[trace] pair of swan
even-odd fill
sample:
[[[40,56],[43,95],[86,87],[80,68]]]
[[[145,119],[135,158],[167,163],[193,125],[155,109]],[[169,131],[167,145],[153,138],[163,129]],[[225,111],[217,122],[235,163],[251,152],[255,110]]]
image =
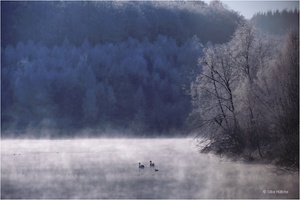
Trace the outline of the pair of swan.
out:
[[[151,160],[150,163],[150,168],[155,166],[154,162],[153,164]],[[143,164],[142,166],[140,162],[139,164],[139,168],[144,168],[145,166]]]
[[[153,164],[151,160],[150,163],[150,168],[155,167],[155,166],[154,162]],[[146,168],[145,167],[143,164],[142,166],[140,162],[139,164],[139,168],[142,169]],[[158,171],[158,169],[155,169],[155,171]]]

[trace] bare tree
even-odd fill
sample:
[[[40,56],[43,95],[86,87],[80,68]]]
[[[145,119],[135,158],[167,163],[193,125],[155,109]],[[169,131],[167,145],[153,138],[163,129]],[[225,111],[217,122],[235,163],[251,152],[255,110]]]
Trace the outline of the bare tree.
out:
[[[192,86],[194,100],[194,104],[198,110],[195,114],[198,115],[202,122],[200,126],[203,130],[215,132],[210,134],[210,142],[206,149],[221,149],[220,151],[239,153],[244,153],[247,157],[251,158],[253,152],[258,152],[259,157],[263,157],[263,153],[261,149],[262,141],[266,136],[266,132],[263,108],[265,103],[261,97],[261,92],[263,86],[259,84],[257,75],[260,70],[264,70],[277,51],[272,45],[274,42],[264,35],[259,33],[251,23],[245,23],[240,26],[235,33],[231,41],[225,44],[211,47],[206,50],[201,62],[203,69],[197,80]]]
[[[237,84],[239,76],[238,75],[238,69],[234,67],[233,62],[229,54],[230,50],[227,45],[220,45],[207,49],[204,57],[201,62],[203,66],[203,71],[198,77],[196,82],[192,86],[194,101],[194,105],[198,106],[198,113],[202,120],[201,128],[211,127],[208,129],[215,132],[210,135],[210,141],[211,141],[205,150],[212,149],[218,153],[230,153],[237,154],[242,152],[244,146],[244,142],[238,122],[233,93]]]
[[[265,123],[269,124],[269,133],[271,138],[276,138],[273,146],[276,146],[271,150],[273,157],[279,157],[282,164],[299,167],[299,42],[298,31],[292,30],[287,33],[285,44],[277,58],[265,69],[259,71],[259,84],[263,86],[259,96],[267,109],[264,110],[265,119]]]
[[[250,23],[245,23],[238,28],[229,44],[232,48],[232,52],[231,56],[234,61],[234,65],[240,70],[240,79],[239,88],[235,92],[237,100],[239,103],[239,107],[238,112],[243,114],[238,121],[243,124],[247,145],[247,149],[250,157],[253,151],[257,150],[260,156],[263,157],[261,149],[261,138],[264,131],[262,130],[264,126],[262,123],[263,114],[260,107],[261,102],[259,98],[258,93],[261,89],[257,83],[257,74],[260,69],[265,67],[274,54],[275,50],[274,46],[271,44],[275,43],[269,39],[271,38],[261,33]]]

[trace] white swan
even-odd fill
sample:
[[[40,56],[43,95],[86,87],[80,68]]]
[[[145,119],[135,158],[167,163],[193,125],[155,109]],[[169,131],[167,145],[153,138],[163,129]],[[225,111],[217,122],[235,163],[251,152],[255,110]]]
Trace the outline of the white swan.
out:
[[[155,166],[154,162],[153,164],[151,160],[150,163],[150,167],[155,167]]]
[[[139,168],[142,168],[143,170],[144,166],[145,165],[141,165],[139,162]]]

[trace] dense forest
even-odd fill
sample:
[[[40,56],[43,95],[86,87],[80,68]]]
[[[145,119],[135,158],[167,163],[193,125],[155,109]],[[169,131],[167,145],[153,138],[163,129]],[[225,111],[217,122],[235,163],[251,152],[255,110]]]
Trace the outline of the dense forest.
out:
[[[281,11],[277,10],[275,11],[261,12],[257,13],[252,17],[251,22],[255,24],[255,26],[267,33],[271,34],[280,35],[285,34],[286,30],[290,28],[291,27],[297,28],[299,25],[299,10],[294,9],[296,10],[285,10]]]
[[[259,159],[275,160],[278,164],[299,168],[299,11],[279,11],[255,14],[249,22],[236,12],[229,9],[219,1],[214,1],[209,4],[200,1],[168,2],[127,2],[111,1],[67,2],[1,2],[2,37],[1,56],[1,106],[1,131],[3,137],[73,137],[79,135],[99,136],[115,132],[139,136],[178,136],[191,131],[196,134],[203,152],[212,152],[222,155],[244,157],[248,160]]]
[[[101,135],[109,130],[118,130],[123,133],[127,131],[137,136],[174,135],[186,129],[186,119],[191,110],[191,98],[189,94],[189,85],[199,71],[198,60],[203,54],[203,44],[207,45],[228,42],[238,25],[245,19],[219,2],[207,4],[203,2],[153,2],[85,1],[74,2],[68,1],[44,2],[1,2],[2,38],[1,56],[2,82],[1,86],[2,96],[2,136],[25,136],[32,135],[36,137],[70,137],[90,131],[94,135]]]
[[[115,43],[125,41],[129,38],[133,38],[142,41],[145,37],[151,42],[155,41],[158,35],[163,35],[174,39],[180,45],[193,36],[197,36],[203,44],[209,41],[215,43],[220,43],[227,42],[234,31],[237,25],[243,18],[236,12],[228,9],[221,3],[216,2],[209,5],[201,1],[192,2],[178,1],[138,1],[134,2],[126,1],[83,1],[79,2],[65,1],[54,1],[52,2],[1,2],[2,6],[1,14],[3,34],[2,35],[2,46],[15,45],[20,42],[26,42],[30,39],[37,43],[50,47],[54,45],[62,45],[66,37],[74,46],[81,46],[86,39],[93,45],[101,43]]]

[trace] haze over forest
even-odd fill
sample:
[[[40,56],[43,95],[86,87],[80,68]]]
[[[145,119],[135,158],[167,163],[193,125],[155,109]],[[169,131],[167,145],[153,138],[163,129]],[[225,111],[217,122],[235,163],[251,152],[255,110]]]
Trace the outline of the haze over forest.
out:
[[[240,25],[246,22],[243,16],[216,1],[209,4],[200,1],[194,2],[87,2],[1,2],[2,34],[1,38],[2,94],[2,137],[26,136],[29,132],[36,137],[72,137],[87,129],[93,135],[100,135],[112,130],[127,132],[135,136],[165,136],[184,135],[190,127],[190,119],[194,109],[191,85],[202,70],[199,59],[206,55],[204,50],[215,45],[229,42]],[[293,10],[290,14],[296,24],[299,13]],[[260,23],[257,14],[255,24]],[[281,34],[288,28],[282,27]]]
[[[40,136],[44,130],[50,130],[55,134],[72,136],[79,130],[89,129],[97,130],[95,134],[100,134],[107,129],[113,129],[132,132],[139,136],[147,134],[175,134],[184,129],[187,117],[191,110],[191,99],[188,93],[190,83],[195,77],[195,72],[199,71],[198,60],[203,53],[203,45],[209,43],[223,43],[228,41],[239,23],[243,22],[243,17],[218,5],[210,6],[202,2],[2,2],[2,34],[2,124],[3,136],[10,134],[23,134],[28,130]]]

